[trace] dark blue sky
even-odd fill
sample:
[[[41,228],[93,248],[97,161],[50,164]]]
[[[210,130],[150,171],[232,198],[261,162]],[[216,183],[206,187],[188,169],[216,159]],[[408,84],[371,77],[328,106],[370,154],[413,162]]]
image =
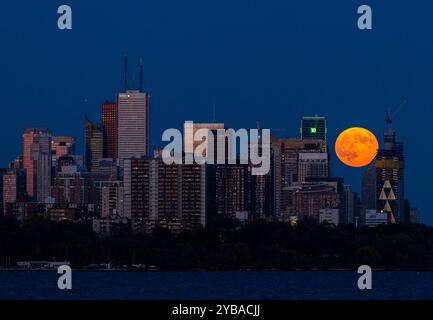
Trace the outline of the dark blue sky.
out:
[[[430,167],[433,160],[431,120],[433,116],[433,2],[428,0],[406,1],[349,1],[227,0],[131,1],[34,1],[2,2],[0,10],[0,33],[2,42],[0,57],[1,116],[0,120],[1,150],[0,160],[3,166],[21,152],[21,133],[29,126],[47,126],[54,135],[75,135],[82,151],[84,100],[88,98],[88,113],[95,120],[100,119],[100,105],[106,99],[114,99],[115,93],[122,88],[122,60],[125,53],[130,57],[130,76],[137,79],[139,57],[144,59],[144,86],[151,95],[152,142],[159,145],[162,131],[167,128],[180,127],[184,120],[207,121],[212,120],[212,100],[216,105],[216,118],[230,127],[255,127],[258,120],[261,127],[288,129],[277,134],[298,137],[301,116],[318,114],[327,116],[330,144],[332,148],[333,174],[342,176],[359,191],[361,170],[345,167],[337,161],[332,147],[339,132],[351,126],[363,126],[374,132],[381,141],[386,108],[396,108],[405,98],[408,104],[396,114],[394,125],[399,140],[406,144],[406,196],[420,209],[423,222],[433,223],[429,205],[432,194],[433,171]],[[57,6],[68,3],[73,8],[73,31],[57,30]],[[362,4],[370,4],[373,11],[373,31],[357,30],[357,7]]]

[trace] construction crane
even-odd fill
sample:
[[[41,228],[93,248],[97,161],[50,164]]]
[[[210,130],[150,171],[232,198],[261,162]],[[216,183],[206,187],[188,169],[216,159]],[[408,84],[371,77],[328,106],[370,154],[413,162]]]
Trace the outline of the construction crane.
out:
[[[392,120],[399,111],[407,104],[407,100],[405,98],[397,107],[394,111],[395,112],[391,112],[391,108],[388,108],[386,121],[388,125],[388,126],[392,126]]]

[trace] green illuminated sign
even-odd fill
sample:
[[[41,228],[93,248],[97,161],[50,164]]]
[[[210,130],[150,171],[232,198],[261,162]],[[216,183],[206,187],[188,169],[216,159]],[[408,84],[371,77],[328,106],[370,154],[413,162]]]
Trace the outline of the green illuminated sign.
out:
[[[317,133],[317,128],[310,128],[310,133]]]

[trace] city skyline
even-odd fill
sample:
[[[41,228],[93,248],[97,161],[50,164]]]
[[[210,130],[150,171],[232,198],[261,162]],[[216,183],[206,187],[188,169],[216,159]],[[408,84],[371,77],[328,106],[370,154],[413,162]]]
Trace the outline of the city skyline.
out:
[[[204,0],[41,1],[4,1],[0,23],[3,47],[0,53],[0,301],[27,301],[135,301],[142,311],[187,318],[276,317],[298,304],[306,315],[305,301],[325,301],[420,300],[433,299],[433,213],[427,202],[431,195],[433,148],[428,147],[433,137],[430,121],[433,117],[433,1],[381,0],[358,1],[284,0]],[[330,314],[344,313],[332,303]]]
[[[167,178],[164,172],[170,168],[161,161],[163,143],[149,151],[150,114],[149,93],[144,92],[140,81],[140,89],[132,90],[128,88],[127,57],[125,57],[125,92],[116,93],[116,102],[105,101],[100,106],[99,122],[94,122],[89,119],[86,112],[84,121],[85,145],[82,166],[76,155],[75,136],[54,136],[45,128],[27,128],[23,135],[23,152],[10,162],[9,169],[23,169],[26,176],[26,195],[19,193],[18,171],[11,182],[9,175],[15,173],[6,170],[3,191],[6,197],[19,202],[20,197],[30,197],[24,202],[65,206],[75,205],[96,207],[86,209],[103,219],[93,220],[97,230],[111,230],[112,226],[104,225],[100,221],[125,217],[131,220],[131,229],[149,232],[159,223],[170,229],[177,230],[192,218],[182,212],[184,203],[174,204],[182,214],[178,217],[167,217],[160,221],[159,208],[167,200],[165,196],[151,201],[153,190],[167,187],[161,183],[166,179],[178,180],[182,186],[185,182],[177,170],[189,172],[189,165],[180,165],[173,173],[173,177]],[[319,221],[326,220],[334,224],[345,223],[364,224],[366,216],[380,220],[374,214],[388,214],[388,222],[419,221],[419,212],[404,195],[404,160],[403,143],[396,141],[396,133],[392,126],[392,114],[388,110],[386,120],[387,129],[383,131],[384,143],[377,151],[377,155],[371,163],[364,167],[364,178],[360,183],[362,192],[353,193],[353,186],[344,181],[344,177],[332,175],[332,165],[329,147],[327,118],[321,115],[302,116],[298,138],[271,136],[270,147],[272,154],[273,167],[262,179],[250,177],[251,161],[246,165],[216,165],[210,176],[215,176],[215,206],[207,200],[210,186],[208,165],[203,166],[200,179],[206,188],[195,190],[201,207],[200,212],[190,211],[192,216],[199,214],[201,222],[189,228],[200,225],[205,227],[213,215],[249,220],[255,217],[271,217],[285,221],[313,216]],[[196,123],[186,120],[184,126],[185,139],[183,149],[185,155],[194,150],[200,144],[189,140],[187,133],[191,131],[192,137],[198,129],[206,129],[214,133],[218,130],[226,130],[224,123],[217,123],[216,119],[208,123]],[[145,226],[135,226],[135,222],[148,219],[143,210],[148,207],[148,215],[156,217],[153,222],[144,221]],[[3,201],[3,213],[10,215],[18,209],[11,207],[8,202]],[[133,185],[137,179],[141,181],[144,176],[148,181],[140,187]],[[314,210],[302,204],[303,201],[315,201]],[[226,199],[226,194],[239,189],[233,198]],[[143,167],[139,176],[134,173],[135,166]],[[134,208],[134,199],[150,198],[135,204],[139,210]],[[9,182],[17,191],[13,194],[5,181]],[[369,174],[373,175],[372,182],[366,182],[365,177]],[[105,201],[118,203],[112,209],[110,204],[103,205]],[[106,187],[115,188],[103,197]],[[224,148],[233,149],[229,142]],[[358,202],[364,206],[362,210],[358,208]],[[323,199],[330,203],[324,207]],[[112,200],[110,192],[117,195]],[[196,194],[186,196],[191,200]],[[159,172],[161,166],[168,168]],[[113,167],[118,173],[112,175]],[[155,209],[153,201],[159,202]],[[376,171],[368,170],[373,165]],[[142,74],[142,68],[140,64],[140,79]],[[113,158],[106,157],[110,152]],[[335,184],[329,181],[341,181]],[[286,155],[288,147],[291,151]]]
[[[404,195],[404,160],[403,143],[397,141],[391,114],[387,113],[383,147],[378,149],[376,158],[365,168],[361,197],[357,196],[350,184],[345,183],[344,178],[332,175],[330,152],[328,148],[326,117],[317,115],[301,117],[300,138],[272,137],[269,144],[272,166],[265,176],[254,177],[254,164],[250,161],[233,164],[188,164],[166,165],[161,147],[150,153],[148,147],[149,117],[149,94],[142,91],[128,89],[125,76],[125,93],[117,93],[119,99],[114,103],[101,103],[100,123],[92,122],[86,115],[84,125],[86,140],[85,155],[75,155],[75,138],[66,136],[52,136],[48,129],[28,128],[23,135],[23,153],[10,163],[9,168],[2,171],[4,200],[2,204],[4,214],[16,216],[21,220],[34,214],[47,214],[50,219],[73,220],[80,216],[92,219],[94,231],[110,233],[116,225],[128,222],[132,231],[151,233],[157,224],[176,232],[205,226],[216,217],[234,218],[245,222],[256,218],[295,222],[300,219],[312,218],[320,222],[327,221],[333,224],[351,223],[357,226],[382,221],[387,217],[388,223],[419,221],[419,212]],[[212,133],[218,130],[226,130],[224,123],[195,123],[185,121],[185,144],[183,148],[186,157],[198,144],[188,139],[187,131],[208,130]],[[24,195],[18,182],[22,172],[26,176]],[[111,159],[106,157],[107,153],[121,150]],[[234,147],[229,144],[223,143],[225,151]],[[113,132],[117,132],[117,138],[113,139]]]

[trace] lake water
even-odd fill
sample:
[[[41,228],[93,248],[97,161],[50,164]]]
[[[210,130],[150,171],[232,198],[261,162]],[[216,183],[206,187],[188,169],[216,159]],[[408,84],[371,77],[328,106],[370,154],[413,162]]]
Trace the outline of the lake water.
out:
[[[240,300],[250,300],[263,299],[280,300],[367,299],[433,299],[433,272],[373,272],[373,290],[360,291],[357,287],[358,275],[354,272],[73,272],[73,289],[68,291],[62,291],[57,288],[58,274],[54,272],[0,272],[0,299],[100,299],[167,300],[194,300],[198,299],[213,300],[229,299]]]

